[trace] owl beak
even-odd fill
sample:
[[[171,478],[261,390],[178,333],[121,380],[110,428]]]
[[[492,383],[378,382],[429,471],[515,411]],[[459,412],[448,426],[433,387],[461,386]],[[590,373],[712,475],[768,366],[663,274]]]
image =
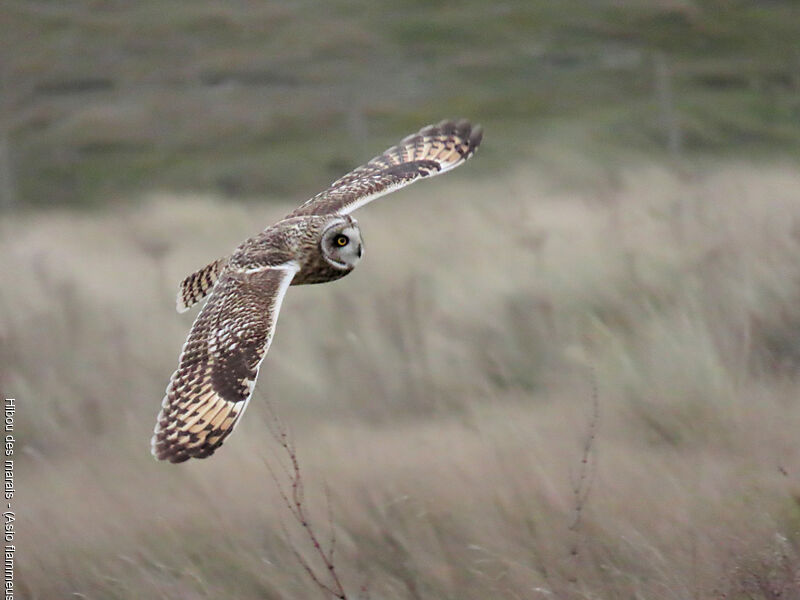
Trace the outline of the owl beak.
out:
[[[359,244],[358,247],[357,251],[357,255],[360,259],[362,255],[362,244]]]

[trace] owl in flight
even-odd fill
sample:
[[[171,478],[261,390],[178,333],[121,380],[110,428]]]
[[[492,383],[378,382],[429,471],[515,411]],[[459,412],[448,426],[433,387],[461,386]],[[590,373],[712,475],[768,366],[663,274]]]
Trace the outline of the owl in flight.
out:
[[[177,298],[177,310],[182,313],[207,296],[208,300],[196,318],[181,353],[178,366],[167,387],[150,446],[155,458],[176,463],[212,455],[235,427],[251,398],[261,362],[270,346],[283,298],[289,286],[333,281],[350,273],[362,258],[363,248],[360,228],[350,213],[376,198],[426,177],[437,176],[461,165],[474,154],[482,139],[482,129],[465,120],[444,122],[424,128],[338,180],[277,223],[242,243],[230,256],[216,260],[183,280]]]

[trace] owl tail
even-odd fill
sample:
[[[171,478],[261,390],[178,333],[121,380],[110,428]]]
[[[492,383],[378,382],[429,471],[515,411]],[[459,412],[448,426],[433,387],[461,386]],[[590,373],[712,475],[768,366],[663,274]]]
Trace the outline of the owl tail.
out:
[[[201,300],[210,292],[217,280],[220,273],[228,263],[228,257],[217,260],[209,264],[185,278],[180,285],[176,300],[176,308],[179,313],[182,313]]]

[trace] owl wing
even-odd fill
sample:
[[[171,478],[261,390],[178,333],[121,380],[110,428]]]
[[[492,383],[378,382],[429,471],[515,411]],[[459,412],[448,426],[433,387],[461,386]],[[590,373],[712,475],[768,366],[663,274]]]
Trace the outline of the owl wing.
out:
[[[409,136],[380,155],[335,181],[330,187],[313,197],[293,212],[290,217],[305,215],[347,214],[375,199],[414,182],[419,179],[438,175],[460,166],[474,154],[482,139],[481,126],[473,126],[466,120],[455,121],[445,121],[424,128],[417,133]]]
[[[298,268],[294,262],[280,265],[249,270],[227,271],[222,273],[207,302],[195,320],[181,354],[178,367],[168,384],[151,443],[152,454],[158,459],[177,463],[193,458],[204,458],[212,454],[233,430],[244,411],[252,394],[260,365],[270,345],[283,297]]]

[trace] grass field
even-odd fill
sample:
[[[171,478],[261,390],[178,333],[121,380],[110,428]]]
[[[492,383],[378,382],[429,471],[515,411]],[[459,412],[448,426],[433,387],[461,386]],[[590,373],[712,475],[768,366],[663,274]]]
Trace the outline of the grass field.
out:
[[[322,597],[291,551],[292,546],[311,556],[265,465],[282,454],[267,432],[269,402],[290,429],[299,456],[314,526],[325,541],[335,531],[337,567],[350,597],[375,599],[496,598],[788,599],[800,597],[800,266],[800,176],[792,165],[721,162],[688,175],[642,163],[569,189],[528,165],[481,178],[481,154],[462,171],[399,193],[358,214],[366,242],[366,259],[351,276],[330,285],[291,288],[248,415],[215,457],[175,467],[153,462],[147,445],[163,391],[193,316],[174,313],[175,283],[288,211],[295,201],[242,205],[211,196],[157,194],[101,212],[21,213],[0,222],[0,249],[9,267],[0,296],[0,387],[17,397],[18,590],[24,599],[263,598],[288,599]],[[590,445],[584,479],[580,474],[586,444]]]
[[[793,0],[505,0],[501,2],[230,1],[6,0],[0,9],[0,250],[5,284],[0,287],[0,392],[16,398],[16,585],[19,598],[295,600],[325,596],[303,567],[303,559],[328,583],[330,576],[278,492],[290,488],[286,452],[269,432],[277,412],[297,451],[312,529],[329,549],[349,600],[618,600],[800,600],[800,3]],[[483,124],[486,134],[478,157],[451,175],[404,190],[357,213],[367,245],[364,263],[340,283],[290,288],[253,400],[240,427],[213,459],[174,466],[152,460],[148,444],[160,402],[195,312],[178,316],[173,305],[178,281],[281,217],[343,172],[427,123],[462,116]]]

